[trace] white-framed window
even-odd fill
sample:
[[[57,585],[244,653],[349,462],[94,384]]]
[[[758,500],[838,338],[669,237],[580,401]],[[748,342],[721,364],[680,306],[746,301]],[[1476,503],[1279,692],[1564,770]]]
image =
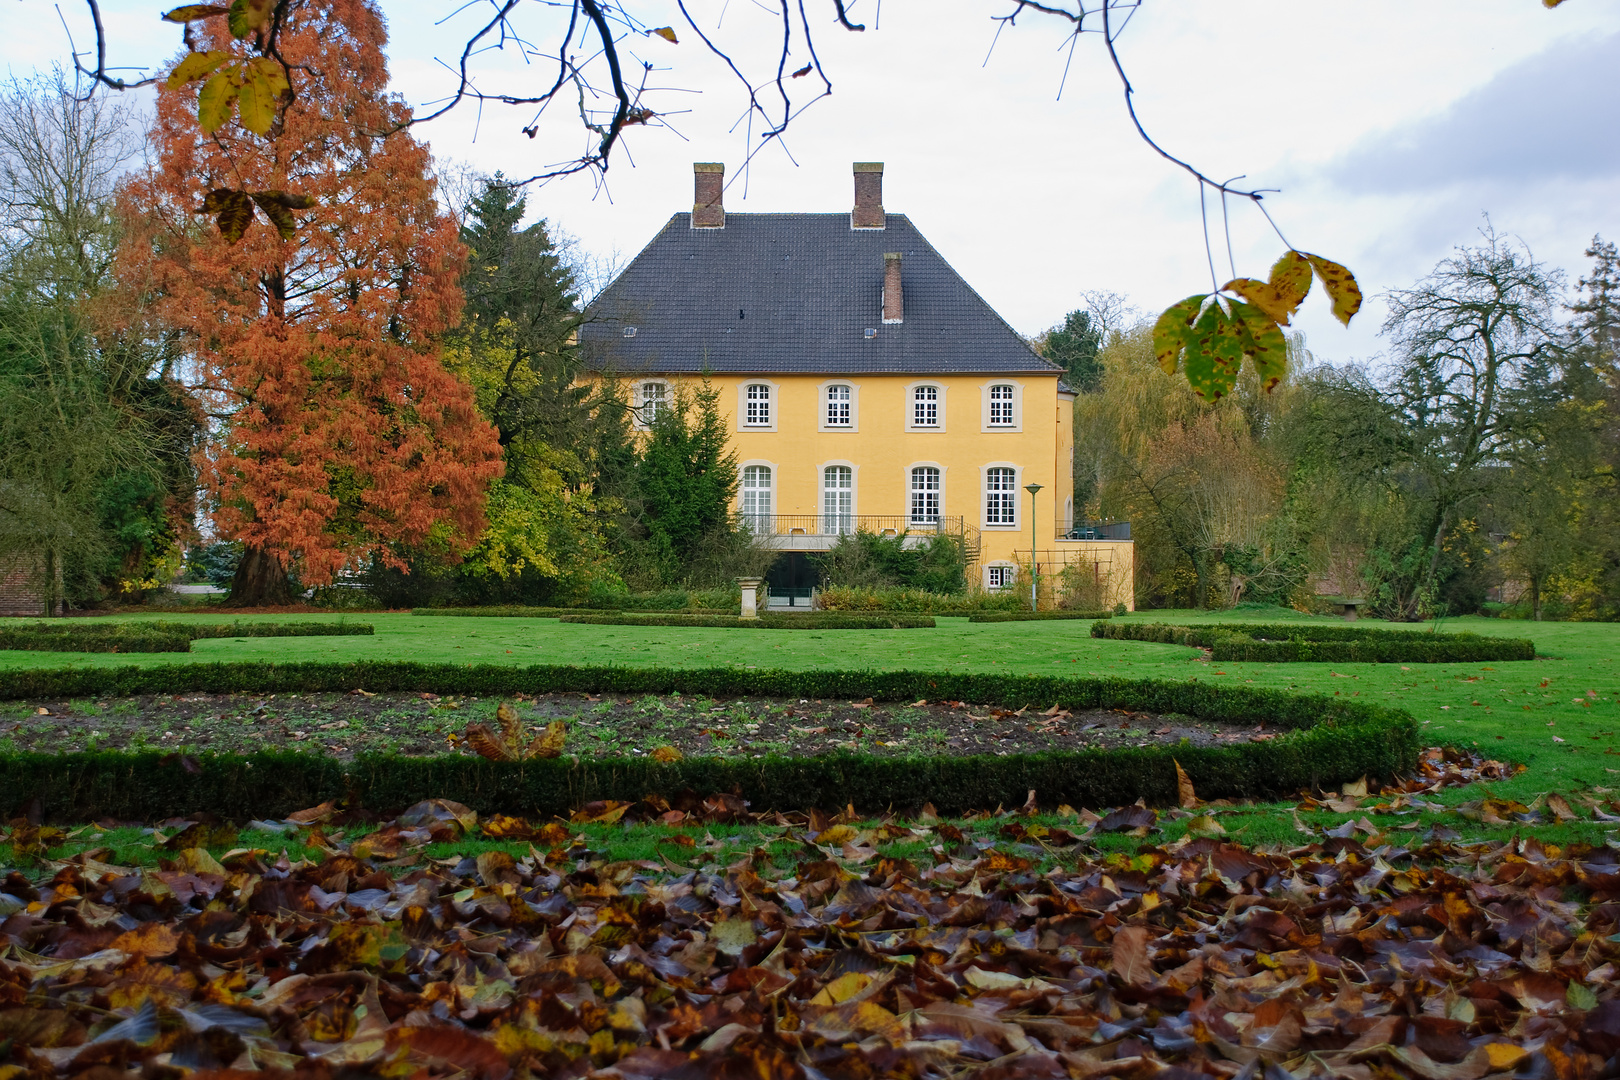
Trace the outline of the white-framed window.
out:
[[[736,423],[738,431],[777,431],[779,408],[777,408],[780,388],[777,384],[761,380],[737,383],[737,412]]]
[[[985,469],[985,499],[984,526],[1017,526],[1017,471],[1014,467],[997,466]]]
[[[911,418],[911,426],[915,428],[936,428],[940,426],[940,395],[938,386],[924,384],[912,387]]]
[[[829,428],[848,428],[852,425],[851,388],[848,384],[829,384],[826,389],[824,425]]]
[[[669,388],[666,382],[654,380],[641,382],[636,388],[636,418],[641,427],[651,427],[654,422],[669,406]]]
[[[989,391],[989,427],[1010,427],[1014,425],[1014,411],[1013,407],[1014,387],[1010,384],[993,384]]]
[[[741,471],[741,513],[746,524],[756,534],[769,534],[772,530],[773,496],[773,470],[771,466],[760,464],[744,465]]]
[[[752,427],[766,427],[772,424],[772,393],[770,384],[752,383],[745,387],[745,425]]]
[[[830,535],[854,533],[854,469],[847,465],[826,465],[822,471],[822,520],[821,533]]]
[[[1022,406],[1023,386],[1020,382],[1004,379],[981,385],[982,407],[982,430],[988,432],[1018,432],[1022,430]]]
[[[853,381],[835,378],[821,384],[818,388],[818,406],[817,429],[823,432],[855,432],[859,430],[859,385]]]
[[[1016,567],[1006,564],[994,564],[986,567],[986,588],[995,590],[1012,588],[1016,581]]]
[[[937,525],[942,513],[942,474],[940,468],[933,466],[915,466],[910,469],[909,498],[909,522],[914,525]]]

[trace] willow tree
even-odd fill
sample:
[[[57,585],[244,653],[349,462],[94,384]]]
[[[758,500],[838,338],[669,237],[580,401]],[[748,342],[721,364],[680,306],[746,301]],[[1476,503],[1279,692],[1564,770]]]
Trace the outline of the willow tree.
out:
[[[466,549],[482,529],[485,488],[501,469],[495,432],[477,413],[472,392],[440,363],[437,338],[459,319],[463,300],[457,281],[464,255],[454,224],[436,206],[429,152],[405,130],[409,110],[387,88],[384,21],[366,0],[324,0],[276,10],[251,4],[193,22],[187,39],[192,48],[160,90],[151,137],[157,160],[123,191],[132,234],[120,271],[125,289],[151,297],[152,311],[188,343],[193,383],[221,426],[198,462],[218,530],[246,545],[231,593],[239,603],[259,604],[289,601],[288,571],[310,584],[326,583],[347,566],[374,559],[399,566],[396,547],[434,541],[453,554]],[[274,61],[259,48],[273,20],[276,39]],[[286,77],[299,72],[296,95]]]

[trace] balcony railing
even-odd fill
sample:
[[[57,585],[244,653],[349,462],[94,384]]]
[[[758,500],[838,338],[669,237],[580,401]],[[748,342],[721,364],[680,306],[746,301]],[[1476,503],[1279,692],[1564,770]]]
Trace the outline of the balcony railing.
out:
[[[1061,540],[1088,541],[1131,541],[1131,522],[1076,522],[1067,527],[1060,527],[1055,538]]]
[[[903,536],[918,543],[936,535],[950,535],[960,538],[970,562],[977,560],[980,549],[980,531],[960,517],[936,516],[827,514],[817,515],[758,515],[744,514],[740,522],[758,537],[786,551],[802,544],[806,550],[824,550],[837,542],[838,537],[864,531],[882,536]]]

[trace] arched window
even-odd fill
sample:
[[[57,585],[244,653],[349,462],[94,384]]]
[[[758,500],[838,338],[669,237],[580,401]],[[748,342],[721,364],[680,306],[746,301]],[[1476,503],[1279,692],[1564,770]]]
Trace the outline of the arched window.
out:
[[[941,514],[941,475],[938,467],[921,466],[912,468],[910,474],[910,523],[917,524],[937,525]]]
[[[749,384],[746,389],[745,426],[769,426],[771,422],[771,386],[767,384]]]
[[[823,522],[821,531],[825,534],[845,534],[854,532],[853,509],[853,470],[850,466],[832,465],[823,469]]]
[[[844,384],[832,384],[827,389],[826,414],[826,426],[840,428],[851,427],[851,386]]]
[[[912,423],[914,427],[939,427],[938,399],[939,395],[937,386],[921,385],[913,388],[913,416]]]
[[[640,406],[641,423],[650,426],[667,407],[667,385],[661,382],[646,382],[640,385]]]
[[[772,532],[772,471],[769,466],[750,465],[743,468],[741,485],[742,515],[747,526],[757,535]]]
[[[1016,470],[1008,467],[996,467],[986,470],[986,487],[984,525],[989,526],[1016,526]]]
[[[1014,427],[1014,386],[1007,384],[998,384],[990,387],[989,394],[989,411],[988,426],[997,427]]]
[[[1010,588],[1015,584],[1016,576],[1016,571],[1014,567],[1006,564],[996,564],[986,567],[986,588],[998,590]]]

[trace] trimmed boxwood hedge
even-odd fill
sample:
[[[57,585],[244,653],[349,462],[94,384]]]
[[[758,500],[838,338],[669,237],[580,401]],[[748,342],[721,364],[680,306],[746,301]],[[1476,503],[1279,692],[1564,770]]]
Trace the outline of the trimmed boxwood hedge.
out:
[[[1111,612],[1105,611],[1058,611],[1018,612],[1000,612],[978,613],[969,616],[969,623],[983,623],[1023,621],[1072,620],[1107,620],[1113,617]]]
[[[69,632],[65,630],[28,628],[15,630],[8,629],[0,630],[0,649],[58,652],[177,653],[190,652],[192,638],[188,633],[173,629],[148,629],[116,634],[86,634]]]
[[[15,628],[0,628],[0,649],[69,652],[155,653],[166,652],[189,652],[191,640],[213,638],[315,636],[369,636],[375,633],[372,625],[342,621],[331,623],[256,623],[202,624],[166,622],[76,622],[41,623]]]
[[[1014,707],[1051,703],[1072,709],[1106,708],[1171,714],[1286,730],[1273,740],[1212,747],[1178,746],[1000,756],[882,758],[851,754],[801,758],[696,757],[662,765],[647,758],[493,762],[474,757],[409,758],[364,754],[347,763],[317,755],[274,753],[247,755],[103,752],[0,755],[0,788],[11,808],[36,798],[51,818],[146,820],[205,811],[236,820],[281,815],[328,799],[348,797],[377,810],[397,809],[427,797],[452,798],[487,813],[557,814],[598,799],[736,791],[757,809],[918,807],[930,801],[945,814],[1021,804],[1031,788],[1044,805],[1117,806],[1143,797],[1161,805],[1175,801],[1177,760],[1205,798],[1244,798],[1336,785],[1364,775],[1386,778],[1415,767],[1420,747],[1417,724],[1410,714],[1370,703],[1250,687],[1220,687],[1191,682],[887,671],[812,671],[424,664],[389,661],[360,663],[229,663],[20,672],[0,687],[0,697],[55,701],[73,697],[190,692],[426,691],[494,697],[519,693],[570,692],[914,701],[922,698]]]
[[[932,616],[830,612],[809,612],[801,614],[762,613],[755,619],[745,619],[738,615],[645,614],[638,612],[622,612],[562,616],[559,621],[566,623],[668,627],[746,628],[782,630],[836,630],[934,628],[937,624]]]
[[[1348,626],[1216,624],[1180,625],[1096,622],[1091,629],[1091,637],[1186,645],[1211,649],[1211,658],[1218,662],[1323,662],[1434,663],[1504,662],[1535,659],[1535,646],[1531,640],[1490,637],[1469,633],[1439,634],[1422,631],[1390,630]]]
[[[617,614],[621,609],[590,608],[540,607],[505,605],[503,606],[444,608],[412,608],[411,615],[418,616],[544,618],[555,618],[568,615],[592,615]],[[634,609],[638,611],[653,614],[738,615],[738,608],[682,608],[663,611],[655,609]]]

